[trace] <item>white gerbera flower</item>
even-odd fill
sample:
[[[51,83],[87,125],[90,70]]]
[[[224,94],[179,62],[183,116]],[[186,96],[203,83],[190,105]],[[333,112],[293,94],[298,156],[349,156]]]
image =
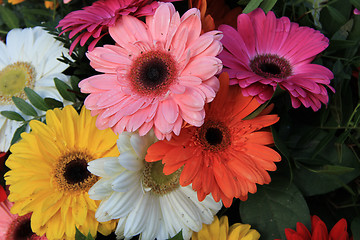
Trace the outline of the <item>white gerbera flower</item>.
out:
[[[170,175],[164,175],[162,171],[163,167],[161,161],[153,163],[149,163],[144,160],[148,147],[157,140],[152,131],[144,136],[140,136],[136,133],[132,133],[124,132],[120,134],[117,143],[120,153],[120,157],[109,157],[99,159],[89,162],[88,170],[101,178],[89,191],[90,198],[97,200],[102,200],[95,214],[97,220],[101,222],[113,219],[119,219],[118,225],[115,233],[120,238],[124,237],[127,239],[133,236],[140,234],[140,239],[167,239],[172,237],[182,230],[184,239],[190,239],[192,231],[199,231],[203,223],[209,224],[213,221],[213,217],[222,206],[221,202],[215,202],[211,195],[207,196],[203,202],[198,201],[196,192],[192,190],[191,185],[184,187],[179,186],[179,180],[181,169]]]
[[[68,65],[56,59],[63,55],[69,58],[68,49],[64,48],[62,43],[58,41],[41,27],[17,29],[12,30],[7,34],[6,45],[0,40],[0,111],[18,111],[12,101],[12,96],[19,97],[28,100],[23,89],[27,87],[31,88],[43,98],[48,97],[63,101],[55,86],[54,81],[55,77],[63,81],[68,81],[68,77],[61,73],[68,67]],[[14,121],[8,119],[0,114],[0,151],[6,151],[9,149],[11,140],[16,129],[23,124],[22,122]]]

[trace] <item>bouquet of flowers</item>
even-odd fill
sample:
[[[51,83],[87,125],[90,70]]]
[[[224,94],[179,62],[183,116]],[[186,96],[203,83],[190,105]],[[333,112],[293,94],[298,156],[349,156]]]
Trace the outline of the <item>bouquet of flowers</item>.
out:
[[[339,240],[360,239],[360,91],[359,80],[360,58],[360,1],[318,0],[161,0],[44,0],[0,0],[0,171],[0,240],[37,239],[59,240],[64,239],[228,239]]]

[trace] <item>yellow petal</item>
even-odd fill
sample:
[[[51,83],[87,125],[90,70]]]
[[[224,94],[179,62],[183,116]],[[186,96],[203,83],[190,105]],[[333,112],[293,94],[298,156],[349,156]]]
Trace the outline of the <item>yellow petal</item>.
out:
[[[76,198],[73,198],[72,205],[72,214],[77,224],[82,225],[85,223],[87,215],[88,210],[86,202],[83,196],[83,194],[79,194]]]

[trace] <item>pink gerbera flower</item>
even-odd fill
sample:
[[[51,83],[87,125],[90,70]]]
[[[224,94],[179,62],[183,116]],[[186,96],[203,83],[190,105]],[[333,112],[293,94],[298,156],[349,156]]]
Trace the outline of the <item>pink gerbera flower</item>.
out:
[[[71,12],[60,21],[57,27],[63,28],[61,34],[70,31],[69,38],[73,38],[75,35],[79,34],[70,46],[70,55],[78,42],[83,47],[90,37],[93,37],[94,39],[89,46],[89,52],[93,49],[96,44],[103,36],[107,34],[107,30],[109,26],[113,26],[117,20],[122,15],[133,15],[137,17],[149,15],[152,15],[158,6],[158,2],[151,0],[100,0],[95,2],[90,6],[85,7],[81,10]],[[179,0],[163,0],[163,2],[168,2],[177,1]]]
[[[34,240],[44,240],[48,239],[44,236],[41,237],[32,232],[30,223],[30,219],[31,213],[23,216],[19,216],[16,214],[11,214],[10,210],[13,204],[7,200],[0,202],[0,239],[13,240],[23,239]]]
[[[286,17],[277,19],[271,10],[266,16],[262,9],[257,9],[248,14],[242,14],[238,16],[237,30],[227,25],[220,25],[219,30],[223,31],[224,36],[222,42],[224,46],[224,50],[219,56],[224,65],[224,71],[229,73],[231,85],[238,84],[243,89],[242,93],[247,96],[255,96],[260,103],[263,103],[271,98],[275,90],[277,85],[289,92],[293,107],[297,108],[302,104],[306,107],[310,107],[315,111],[319,110],[322,103],[328,104],[328,94],[325,86],[329,87],[333,92],[334,90],[329,84],[333,76],[332,72],[328,69],[320,65],[310,64],[316,55],[327,48],[329,41],[324,35],[317,31],[308,27],[299,27],[298,23],[293,23]]]
[[[92,67],[105,74],[96,75],[81,81],[79,85],[82,92],[91,94],[85,99],[85,106],[92,111],[93,116],[98,114],[96,124],[99,129],[110,127],[118,134],[125,130],[130,132],[138,130],[140,135],[145,135],[153,126],[156,136],[160,139],[170,139],[172,132],[178,135],[184,120],[191,125],[199,126],[203,124],[205,115],[204,104],[213,100],[219,87],[219,81],[214,75],[220,72],[222,68],[222,63],[216,56],[223,49],[220,41],[222,34],[218,31],[211,31],[200,36],[201,28],[200,14],[198,9],[190,9],[180,18],[179,14],[171,3],[162,3],[153,16],[146,17],[146,24],[133,16],[122,16],[116,24],[109,28],[110,35],[118,44],[98,47],[87,54]]]

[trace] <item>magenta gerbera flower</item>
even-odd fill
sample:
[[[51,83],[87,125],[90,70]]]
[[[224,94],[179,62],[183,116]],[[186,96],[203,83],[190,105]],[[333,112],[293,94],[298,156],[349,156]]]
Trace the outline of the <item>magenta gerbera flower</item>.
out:
[[[238,84],[243,89],[242,93],[246,96],[255,96],[260,103],[263,103],[271,98],[277,85],[289,92],[293,107],[297,108],[302,104],[306,107],[310,107],[315,111],[319,110],[322,103],[328,104],[328,94],[325,86],[329,87],[333,92],[335,90],[329,84],[331,79],[333,79],[333,73],[328,69],[320,65],[310,64],[316,55],[327,48],[329,40],[318,31],[308,27],[299,27],[298,23],[293,23],[286,17],[277,19],[271,10],[266,16],[261,9],[257,9],[248,14],[242,14],[238,16],[237,30],[227,25],[222,25],[218,28],[223,32],[224,36],[221,41],[225,50],[218,56],[223,62],[225,71],[229,73],[230,81],[231,85]]]
[[[71,12],[60,21],[57,27],[63,28],[61,34],[70,31],[69,38],[73,38],[77,33],[78,35],[71,45],[70,50],[70,55],[78,42],[83,47],[91,36],[95,39],[89,44],[89,52],[93,49],[98,41],[106,34],[109,26],[113,26],[117,20],[122,15],[132,15],[138,17],[143,16],[152,15],[159,4],[157,1],[149,0],[100,0],[95,2],[90,6],[85,7],[81,10]],[[177,0],[161,0],[165,2],[179,1]]]
[[[203,124],[205,115],[204,104],[213,100],[219,87],[219,80],[214,75],[219,73],[222,68],[222,62],[216,57],[222,49],[220,41],[222,34],[218,31],[211,31],[200,36],[201,28],[200,14],[198,9],[190,9],[180,18],[179,14],[171,3],[162,3],[153,16],[148,16],[145,23],[132,16],[122,16],[114,26],[109,27],[110,36],[116,41],[116,45],[106,45],[95,49],[87,54],[92,67],[103,74],[93,76],[81,81],[79,85],[82,92],[91,94],[85,99],[85,106],[92,111],[93,116],[98,114],[96,123],[98,128],[102,129],[110,127],[118,134],[125,130],[130,132],[138,130],[140,135],[144,135],[153,127],[158,139],[170,139],[172,133],[179,134],[184,120],[191,125],[199,126]]]

